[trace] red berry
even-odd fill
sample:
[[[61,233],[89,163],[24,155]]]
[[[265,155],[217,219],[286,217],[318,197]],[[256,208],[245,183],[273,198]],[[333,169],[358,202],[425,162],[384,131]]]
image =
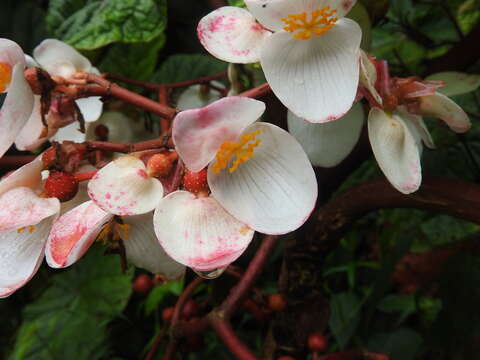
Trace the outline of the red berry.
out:
[[[159,153],[154,155],[148,160],[147,165],[147,172],[150,176],[155,177],[164,177],[168,175],[172,171],[173,167],[172,160],[168,154]]]
[[[172,319],[174,311],[174,307],[166,307],[162,312],[162,319],[165,323],[169,323]]]
[[[56,158],[56,150],[54,146],[53,146],[49,148],[42,154],[42,161],[44,165],[44,168],[47,168],[51,166],[55,162]]]
[[[145,294],[149,293],[153,286],[153,284],[152,280],[150,276],[146,274],[141,274],[136,277],[133,283],[132,287],[134,292],[141,294]]]
[[[77,194],[79,184],[77,180],[74,175],[66,172],[57,171],[55,172],[50,172],[50,173],[45,183],[44,192],[47,197],[56,197],[62,202],[70,200]]]
[[[96,137],[99,141],[105,141],[108,139],[109,131],[108,127],[102,124],[100,124],[95,127],[94,133]]]
[[[308,340],[308,347],[311,351],[316,352],[324,352],[328,347],[328,342],[326,338],[326,337],[319,333],[313,333],[309,335]]]
[[[269,295],[267,300],[268,302],[268,306],[272,311],[279,312],[285,311],[287,307],[287,302],[284,296],[281,294],[275,293],[277,294],[271,294]]]
[[[185,304],[183,308],[182,315],[183,318],[187,320],[188,320],[199,314],[200,309],[198,305],[194,300],[190,299],[185,303]]]
[[[192,193],[197,194],[203,192],[208,192],[209,190],[207,179],[207,171],[208,170],[204,169],[199,172],[193,172],[187,171],[184,176],[183,181],[184,188]]]

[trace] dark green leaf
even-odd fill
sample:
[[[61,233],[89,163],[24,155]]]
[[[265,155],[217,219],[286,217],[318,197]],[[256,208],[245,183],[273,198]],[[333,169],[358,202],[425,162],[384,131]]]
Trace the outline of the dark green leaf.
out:
[[[355,332],[360,320],[360,310],[362,305],[357,295],[351,292],[347,292],[345,293],[335,294],[331,299],[330,306],[331,310],[331,314],[329,322],[329,325],[334,336],[341,348],[345,348],[348,344],[351,338]]]
[[[411,329],[406,328],[402,328],[392,333],[383,333],[375,335],[369,340],[368,349],[371,351],[383,353],[391,356],[391,360],[414,360],[418,353],[423,342],[422,338],[418,333]]]

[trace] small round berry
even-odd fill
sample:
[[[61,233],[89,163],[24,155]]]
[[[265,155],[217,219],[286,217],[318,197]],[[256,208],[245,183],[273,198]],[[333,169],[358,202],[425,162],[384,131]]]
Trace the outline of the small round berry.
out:
[[[95,137],[100,141],[107,141],[108,139],[109,131],[108,127],[102,124],[100,124],[96,126],[94,130]]]
[[[194,317],[199,314],[200,309],[198,305],[194,300],[190,299],[185,303],[185,304],[183,308],[182,315],[184,319],[188,320]]]
[[[145,295],[149,293],[153,286],[153,282],[152,281],[151,276],[150,276],[146,274],[139,274],[135,279],[132,286],[134,292]]]
[[[308,340],[308,347],[311,351],[316,352],[324,352],[328,347],[328,342],[326,338],[326,337],[319,333],[313,333],[309,335]]]
[[[47,197],[54,197],[58,198],[61,202],[65,202],[71,200],[77,194],[79,185],[77,180],[73,174],[68,173],[60,171],[55,171],[50,173],[45,183],[44,192]]]
[[[42,154],[42,161],[44,165],[45,170],[46,169],[53,165],[56,160],[56,150],[54,146],[53,146],[49,148]]]
[[[199,172],[194,172],[186,171],[183,180],[183,185],[186,190],[196,194],[204,192],[208,192],[209,190],[207,179],[207,169],[204,169]]]
[[[147,173],[152,177],[164,177],[168,175],[172,171],[173,167],[173,162],[167,154],[159,153],[161,154],[156,154],[151,157],[150,158],[147,163]]]
[[[272,311],[279,312],[285,311],[287,307],[287,302],[284,296],[281,294],[275,293],[277,294],[271,294],[269,295],[267,300],[268,304],[268,306]]]
[[[166,323],[170,323],[171,319],[172,321],[174,311],[174,307],[166,307],[162,312],[162,320]]]

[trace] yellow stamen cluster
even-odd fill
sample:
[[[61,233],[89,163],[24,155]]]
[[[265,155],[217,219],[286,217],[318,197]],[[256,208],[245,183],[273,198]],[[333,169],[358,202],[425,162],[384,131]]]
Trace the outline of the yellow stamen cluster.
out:
[[[234,156],[236,157],[229,169],[230,174],[236,171],[239,165],[247,161],[254,156],[254,149],[261,144],[261,140],[255,138],[262,130],[256,130],[254,132],[242,135],[240,141],[236,142],[224,141],[216,155],[216,162],[212,166],[212,171],[215,173],[219,173],[223,169],[227,168],[230,159]]]
[[[0,62],[0,92],[4,92],[11,81],[12,72],[12,68],[11,67],[8,63]]]
[[[105,225],[97,237],[97,241],[107,244],[112,242],[116,242],[120,240],[126,240],[129,238],[131,226],[127,224],[116,222],[118,221],[114,220],[113,221]]]
[[[33,233],[34,229],[35,231],[35,226],[33,225],[28,226],[22,227],[17,229],[17,233],[21,233],[25,231],[26,230],[28,230],[29,233]]]
[[[327,7],[313,11],[310,20],[307,19],[307,13],[305,13],[290,15],[286,18],[280,19],[288,26],[284,26],[284,30],[292,33],[298,30],[302,30],[292,36],[301,40],[308,40],[314,35],[319,36],[323,34],[334,26],[338,19],[337,17],[333,17],[337,10],[331,9],[328,5]]]

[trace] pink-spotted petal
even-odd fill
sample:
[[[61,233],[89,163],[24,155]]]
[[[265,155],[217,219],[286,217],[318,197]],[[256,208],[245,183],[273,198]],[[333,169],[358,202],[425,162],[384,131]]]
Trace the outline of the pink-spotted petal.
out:
[[[441,119],[449,126],[451,130],[457,133],[463,133],[467,131],[471,128],[471,123],[469,118],[465,111],[452,100],[446,96],[440,93],[438,93],[431,95],[419,98],[420,102],[420,110],[424,116],[433,117]]]
[[[270,32],[257,23],[252,15],[247,10],[240,8],[231,6],[227,6],[218,9],[208,14],[198,23],[197,34],[202,45],[214,56],[225,61],[235,63],[249,63],[258,62],[260,50],[263,40],[270,35]]]
[[[60,204],[57,198],[40,198],[32,189],[25,187],[16,187],[0,195],[0,231],[9,231],[36,224],[44,219],[53,215],[60,211]]]
[[[139,159],[130,155],[125,155],[113,161],[100,170],[90,181],[88,185],[88,193],[91,199],[102,209],[113,214],[122,216],[127,215],[136,215],[146,213],[153,210],[163,196],[163,187],[161,183],[158,179],[149,177],[147,173],[145,164]]]
[[[102,113],[103,109],[103,103],[97,95],[92,97],[83,98],[75,100],[75,101],[79,108],[86,123],[90,123],[88,122],[93,122],[99,119]]]
[[[245,128],[257,120],[263,113],[265,109],[265,104],[257,100],[241,97],[226,97],[200,109],[190,110],[184,111],[178,114],[173,123],[172,135],[176,150],[188,169],[194,172],[197,172],[206,167],[213,158],[219,149],[221,144],[227,141],[233,141],[237,139]]]
[[[70,266],[81,258],[93,243],[100,232],[103,225],[112,219],[113,215],[102,210],[91,201],[87,201],[62,215],[54,222],[48,238],[46,249],[46,260],[50,267],[57,268],[62,268]]]
[[[336,10],[334,17],[341,18],[347,14],[355,4],[356,0],[276,0],[245,0],[245,3],[250,11],[257,20],[268,29],[275,31],[280,31],[287,25],[282,20],[290,15],[307,14],[307,19],[311,19],[311,14],[313,11],[322,9],[328,7],[332,10]]]
[[[61,41],[54,39],[45,39],[33,50],[33,56],[40,65],[52,75],[55,75],[67,77],[72,75],[77,71],[84,71],[89,72],[92,67],[90,61],[69,45]]]
[[[418,190],[422,179],[420,159],[422,148],[420,135],[411,124],[407,124],[408,119],[404,120],[397,112],[391,115],[378,108],[372,108],[369,115],[368,122],[369,137],[373,152],[380,168],[392,185],[399,191],[405,194],[409,194]]]
[[[302,146],[314,166],[327,167],[334,167],[344,160],[350,153],[353,149],[358,141],[365,121],[365,113],[361,103],[356,103],[346,115],[338,120],[323,124],[313,124],[305,121],[297,117],[291,112],[288,113],[288,125],[289,131],[298,141]]]
[[[155,274],[159,274],[168,281],[172,281],[181,279],[185,272],[185,266],[175,261],[167,255],[159,243],[154,232],[153,221],[153,212],[141,215],[126,217],[124,219],[124,223],[130,226],[128,231],[129,235],[124,241],[127,259],[132,262],[135,266],[142,268]]]
[[[0,182],[0,194],[3,194],[8,191],[17,187],[28,187],[33,189],[38,188],[41,184],[42,179],[41,172],[43,168],[43,164],[40,156],[29,163],[23,166],[11,173],[2,178]]]
[[[43,260],[45,245],[54,216],[51,216],[36,224],[31,224],[32,228],[21,231],[14,230],[0,232],[0,298],[7,297],[24,285],[34,276]]]
[[[286,107],[299,117],[314,123],[322,123],[338,119],[344,115],[351,107],[356,96],[359,79],[359,48],[361,40],[361,30],[358,24],[349,19],[345,18],[338,22],[336,26],[322,35],[308,40],[299,40],[292,37],[290,33],[280,32],[272,35],[264,43],[261,55],[261,63],[267,80],[273,91]]]
[[[248,127],[243,133],[249,133],[259,130],[257,137],[261,142],[254,150],[254,156],[245,162],[239,165],[235,171],[231,173],[225,169],[216,174],[210,165],[208,172],[208,182],[213,196],[230,214],[256,231],[268,234],[281,234],[293,231],[302,225],[308,218],[313,210],[317,196],[317,183],[315,175],[307,156],[301,146],[289,133],[274,125],[267,123],[259,122]]]
[[[24,58],[22,55],[23,63],[17,63],[13,68],[11,84],[7,88],[8,93],[0,110],[0,158],[5,153],[14,142],[16,138],[29,119],[33,109],[34,103],[34,96],[31,89],[24,76]]]
[[[176,191],[165,197],[157,206],[154,216],[154,226],[156,235],[162,246],[168,255],[178,262],[198,271],[207,271],[225,267],[238,258],[247,247],[252,239],[254,231],[249,228],[226,212],[222,207],[213,197],[197,198],[191,193],[184,191]]]

